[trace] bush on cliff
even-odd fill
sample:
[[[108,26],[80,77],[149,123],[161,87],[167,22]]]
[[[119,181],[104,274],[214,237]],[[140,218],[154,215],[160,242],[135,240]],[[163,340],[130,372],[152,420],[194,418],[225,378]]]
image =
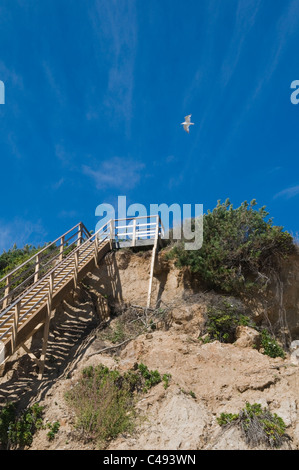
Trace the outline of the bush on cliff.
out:
[[[198,250],[185,250],[182,242],[176,242],[168,253],[166,257],[174,259],[179,267],[188,266],[192,273],[196,274],[208,287],[227,293],[251,292],[265,288],[268,284],[272,275],[279,272],[282,260],[295,251],[295,246],[292,236],[288,233],[283,231],[282,227],[274,226],[272,219],[266,220],[269,215],[264,206],[257,210],[255,209],[256,201],[244,202],[235,210],[228,199],[223,204],[218,200],[217,207],[203,215],[203,246]]]

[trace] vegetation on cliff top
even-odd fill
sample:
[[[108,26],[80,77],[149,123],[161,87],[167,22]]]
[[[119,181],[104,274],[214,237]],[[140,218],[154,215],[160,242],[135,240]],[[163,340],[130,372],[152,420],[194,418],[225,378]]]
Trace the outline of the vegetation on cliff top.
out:
[[[198,250],[185,250],[183,241],[176,242],[166,255],[169,258],[175,259],[176,263],[179,267],[188,266],[191,272],[197,275],[208,287],[227,293],[255,292],[267,286],[273,274],[279,273],[282,260],[295,251],[295,245],[292,236],[281,227],[273,225],[273,219],[266,220],[269,214],[263,205],[259,210],[255,210],[256,201],[244,202],[235,210],[228,199],[224,203],[218,202],[217,207],[203,215],[203,246]]]

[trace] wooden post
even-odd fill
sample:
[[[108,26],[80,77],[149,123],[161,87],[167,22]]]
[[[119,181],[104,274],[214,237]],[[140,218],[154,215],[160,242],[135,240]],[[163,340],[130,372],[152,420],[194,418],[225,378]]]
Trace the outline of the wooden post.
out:
[[[75,256],[75,260],[74,277],[74,289],[78,288],[77,287],[78,268],[79,262],[79,250],[76,250],[74,256]]]
[[[44,326],[44,333],[42,350],[40,358],[40,364],[39,371],[38,380],[41,380],[44,371],[46,352],[48,343],[49,331],[50,321],[51,317],[52,305],[53,290],[54,284],[54,273],[53,271],[50,275],[49,284],[48,296],[47,305],[47,309],[46,318]]]
[[[95,264],[97,268],[98,266],[98,235],[95,235],[94,246],[94,252]]]
[[[37,254],[35,260],[35,268],[34,283],[36,283],[37,282],[39,277],[40,261],[40,254]]]
[[[136,246],[136,219],[134,219],[133,222],[133,229],[132,244],[133,247]]]
[[[5,359],[5,347],[3,342],[1,340],[0,342],[0,368],[3,363],[4,363]],[[3,371],[3,366],[0,370],[0,376],[3,376],[1,375],[4,370]]]
[[[14,320],[13,322],[12,341],[11,347],[12,351],[12,355],[14,353],[16,345],[17,336],[19,320],[20,308],[20,302],[18,302],[15,306]]]
[[[78,233],[77,246],[80,246],[82,239],[82,224],[80,221],[78,229]]]
[[[4,310],[7,306],[9,302],[9,297],[8,297],[10,289],[10,283],[11,277],[9,274],[6,279],[6,283],[4,295],[5,296],[5,300],[3,302],[3,308]]]
[[[63,260],[64,244],[65,238],[63,235],[61,238],[59,249],[59,261],[62,261]]]
[[[158,215],[156,219],[155,236],[154,245],[153,247],[151,263],[150,274],[149,286],[148,293],[147,304],[147,308],[150,308],[151,297],[152,285],[153,275],[154,271],[154,267],[157,249],[158,240],[159,234],[159,218]]]
[[[115,230],[114,219],[110,219],[109,225],[110,235],[109,233],[110,243],[110,249],[114,248],[113,247],[113,241],[115,237],[114,232]]]

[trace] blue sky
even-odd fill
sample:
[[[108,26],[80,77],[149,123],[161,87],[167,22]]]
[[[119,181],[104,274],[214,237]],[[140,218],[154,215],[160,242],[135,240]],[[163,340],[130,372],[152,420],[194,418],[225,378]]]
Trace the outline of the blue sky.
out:
[[[117,0],[0,0],[0,79],[5,83],[5,104],[0,105],[1,204],[0,215],[0,251],[28,243],[35,245],[53,240],[81,220],[90,230],[96,226],[95,208],[102,203],[116,204],[118,195],[126,195],[128,204],[203,204],[204,212],[215,207],[218,200],[229,198],[236,208],[245,200],[257,199],[258,207],[265,205],[276,224],[295,234],[299,229],[297,212],[299,200],[298,149],[299,107],[291,103],[291,82],[299,79],[298,45],[299,41],[299,0],[293,0]],[[192,114],[193,125],[187,135],[180,124],[186,114]]]

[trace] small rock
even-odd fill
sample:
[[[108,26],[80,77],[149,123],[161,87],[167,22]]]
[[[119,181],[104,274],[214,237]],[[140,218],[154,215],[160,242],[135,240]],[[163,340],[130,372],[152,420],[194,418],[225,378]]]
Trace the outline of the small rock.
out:
[[[293,351],[291,355],[291,363],[295,365],[299,365],[299,349],[297,349]]]
[[[236,329],[236,336],[237,340],[235,341],[234,345],[237,346],[244,348],[255,347],[259,349],[261,342],[261,338],[259,333],[254,329],[247,326],[238,326]]]
[[[176,323],[180,325],[189,321],[193,318],[193,313],[191,309],[187,307],[179,307],[181,308],[177,308],[173,309],[172,313],[172,317],[175,322]]]

